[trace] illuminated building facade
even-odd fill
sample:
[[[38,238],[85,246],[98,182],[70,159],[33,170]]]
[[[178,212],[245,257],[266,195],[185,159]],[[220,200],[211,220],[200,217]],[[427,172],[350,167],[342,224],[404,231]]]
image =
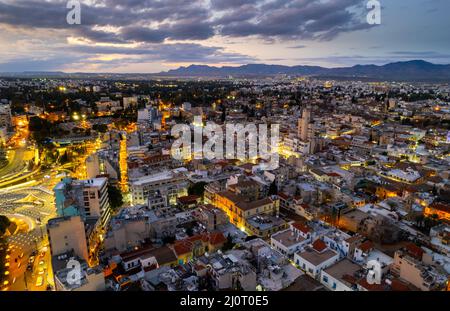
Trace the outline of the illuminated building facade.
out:
[[[120,143],[119,156],[120,178],[120,186],[122,191],[124,192],[128,192],[128,172],[127,157],[128,159],[127,150],[127,140],[126,133],[122,133],[120,136]]]
[[[249,202],[242,196],[229,191],[223,191],[215,194],[213,205],[214,205],[224,211],[227,215],[231,223],[232,223],[242,230],[251,231],[251,227],[247,220],[254,216],[266,214],[267,215],[278,215],[279,209],[279,198],[265,198]]]

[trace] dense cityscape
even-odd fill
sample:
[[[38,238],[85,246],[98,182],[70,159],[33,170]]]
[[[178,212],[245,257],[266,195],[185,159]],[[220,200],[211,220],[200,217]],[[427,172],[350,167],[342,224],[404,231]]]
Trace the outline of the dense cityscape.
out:
[[[436,311],[448,306],[450,285],[450,1],[411,0],[405,1],[371,0],[0,0],[0,303],[2,310],[28,309],[67,310],[209,310],[316,310],[362,309],[389,310],[424,309]]]
[[[450,87],[448,83],[372,82],[356,79],[330,80],[282,74],[269,77],[238,78],[128,79],[106,78],[8,77],[0,79],[0,232],[2,236],[0,250],[1,289],[5,291],[427,291],[445,291],[449,289],[450,260],[450,182]],[[215,124],[217,132],[232,124],[243,124],[244,148],[255,140],[245,132],[255,125],[279,125],[279,140],[269,151],[279,159],[276,167],[267,168],[267,158],[246,152],[245,156],[210,159],[191,152],[191,144],[174,147],[179,135],[173,131],[174,126],[183,125],[189,129],[208,128],[208,124]],[[230,138],[221,136],[219,144]],[[204,134],[199,143],[208,141]]]

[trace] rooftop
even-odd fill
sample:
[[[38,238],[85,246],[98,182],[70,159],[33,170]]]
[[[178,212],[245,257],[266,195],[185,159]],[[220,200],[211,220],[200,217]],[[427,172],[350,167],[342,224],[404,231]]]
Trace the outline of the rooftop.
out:
[[[356,273],[362,269],[362,267],[352,262],[348,259],[343,259],[330,267],[324,270],[324,272],[325,272],[334,278],[338,280],[343,280],[344,276],[349,276],[354,277]]]
[[[254,216],[248,219],[247,218],[247,223],[253,227],[254,228],[256,228],[260,230],[265,230],[280,226],[286,223],[285,222],[282,218],[280,218],[275,216],[261,215],[257,215],[259,216]]]
[[[297,254],[299,256],[310,263],[316,266],[338,255],[334,250],[328,249],[327,250],[320,253],[311,248],[307,248],[306,250],[302,252]]]
[[[306,240],[302,237],[298,235],[296,237],[292,230],[288,229],[288,230],[281,231],[272,235],[271,238],[277,241],[281,244],[287,247],[290,247],[297,244],[302,242]]]

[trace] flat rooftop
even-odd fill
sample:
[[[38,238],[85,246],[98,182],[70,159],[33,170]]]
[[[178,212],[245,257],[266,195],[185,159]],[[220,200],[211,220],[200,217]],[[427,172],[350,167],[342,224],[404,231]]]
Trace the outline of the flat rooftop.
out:
[[[325,272],[334,278],[338,280],[340,280],[346,275],[350,276],[354,276],[356,272],[362,269],[362,267],[352,262],[348,259],[344,259],[330,267],[324,270],[324,272]]]
[[[306,240],[302,236],[298,235],[297,234],[297,238],[290,229],[287,230],[278,232],[278,233],[273,234],[271,238],[275,240],[281,244],[287,247],[290,247],[297,244],[302,242]]]
[[[338,254],[332,250],[328,249],[320,253],[311,248],[307,248],[306,250],[300,253],[298,253],[298,257],[299,256],[310,263],[316,266],[332,258]]]
[[[251,226],[260,230],[265,230],[280,226],[284,224],[286,222],[282,219],[274,216],[261,215],[259,216],[254,216],[248,219],[247,218],[247,223],[251,225]]]

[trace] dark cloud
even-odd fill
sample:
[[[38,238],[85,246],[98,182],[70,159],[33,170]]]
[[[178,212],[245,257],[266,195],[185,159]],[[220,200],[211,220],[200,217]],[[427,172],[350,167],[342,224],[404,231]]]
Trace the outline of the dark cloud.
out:
[[[357,7],[362,5],[361,0],[326,0],[320,1],[298,0],[134,0],[94,0],[89,2],[81,0],[81,25],[68,25],[65,18],[69,10],[66,8],[67,0],[0,0],[0,31],[5,27],[17,27],[29,32],[30,38],[36,29],[43,30],[56,30],[60,38],[81,37],[89,40],[89,45],[65,45],[72,54],[61,57],[61,61],[71,59],[72,61],[83,62],[74,52],[85,56],[93,54],[109,54],[138,55],[123,61],[152,61],[214,63],[246,63],[256,61],[251,57],[236,53],[229,53],[218,47],[209,47],[199,44],[186,43],[170,44],[170,40],[183,41],[202,41],[220,35],[224,41],[236,38],[257,37],[267,44],[274,44],[281,40],[305,39],[316,40],[329,40],[342,33],[368,28]],[[102,47],[94,43],[110,43],[119,44],[132,43],[137,44],[138,48],[124,48]],[[25,63],[34,68],[48,61],[44,59]]]
[[[120,31],[120,36],[126,41],[151,42],[163,42],[167,36],[167,35],[164,31],[141,27],[131,26],[132,27],[127,27]]]
[[[115,0],[97,0],[94,5],[82,4],[81,21],[83,25],[67,25],[66,20],[66,1],[58,0],[46,1],[20,0],[12,2],[0,1],[0,21],[5,24],[33,28],[43,28],[64,29],[77,34],[82,34],[93,40],[116,42],[126,41],[153,42],[162,42],[166,39],[183,40],[205,40],[216,34],[235,37],[258,36],[264,39],[273,38],[290,39],[295,38],[330,39],[343,32],[367,28],[367,23],[352,8],[361,4],[361,0],[330,0],[326,1],[282,0],[263,1],[253,0],[212,0],[209,8],[206,1],[178,0],[133,0],[129,1]],[[93,30],[93,26],[105,26],[124,27],[121,33],[115,34]]]
[[[361,0],[340,0],[318,1],[294,0],[277,0],[266,2],[256,7],[252,12],[253,16],[245,15],[246,19],[238,19],[232,20],[233,13],[242,14],[240,7],[217,20],[220,28],[223,35],[236,37],[245,36],[273,37],[289,39],[297,38],[329,40],[344,32],[365,29],[370,27],[365,20],[365,16],[360,12]],[[228,16],[230,23],[226,24],[220,24],[222,20]]]
[[[177,44],[145,44],[137,48],[131,48],[108,46],[103,46],[81,45],[68,47],[68,50],[88,55],[103,54],[115,54],[134,55],[141,56],[140,60],[155,61],[178,62],[196,62],[200,63],[217,62],[242,63],[251,62],[255,61],[255,59],[251,57],[237,53],[233,53],[225,52],[221,47],[209,47],[197,44],[189,43],[179,43]]]
[[[78,45],[61,48],[58,52],[50,56],[35,57],[34,59],[26,58],[17,58],[0,63],[0,72],[35,71],[50,71],[63,70],[67,67],[81,72],[86,70],[86,66],[95,65],[95,68],[110,71],[118,67],[123,67],[129,64],[163,62],[180,62],[206,64],[217,63],[234,63],[238,64],[255,62],[255,59],[242,54],[225,52],[221,47],[208,47],[197,44],[180,44],[145,44],[137,48],[130,48],[110,46]],[[109,55],[125,55],[118,59],[103,59],[96,56]],[[75,69],[79,66],[79,70]]]
[[[241,7],[245,5],[254,4],[258,2],[258,0],[211,0],[211,5],[212,9],[221,11],[224,10],[235,9]]]

